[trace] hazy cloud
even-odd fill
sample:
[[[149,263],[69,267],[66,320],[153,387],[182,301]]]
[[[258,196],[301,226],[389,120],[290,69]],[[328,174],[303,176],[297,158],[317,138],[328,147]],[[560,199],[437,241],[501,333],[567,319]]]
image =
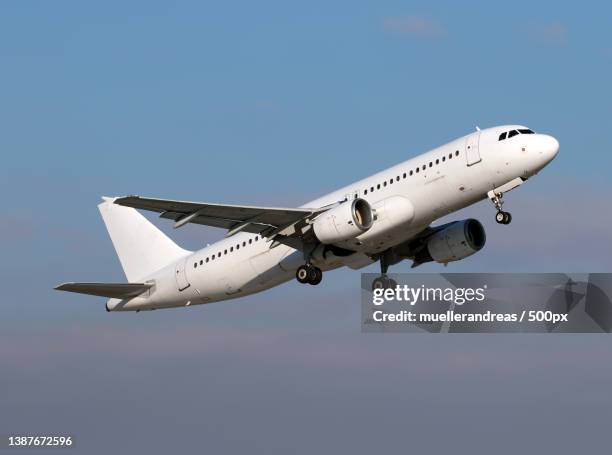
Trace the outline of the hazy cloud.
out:
[[[492,335],[484,343],[482,336],[386,334],[339,333],[332,328],[322,332],[295,334],[292,328],[275,330],[214,328],[208,310],[208,323],[199,328],[194,324],[148,326],[144,318],[107,318],[103,324],[78,324],[74,329],[55,327],[34,333],[21,330],[10,336],[0,333],[0,359],[3,365],[0,425],[6,433],[20,432],[69,433],[76,437],[76,453],[101,454],[145,451],[149,454],[192,453],[194,447],[204,447],[211,453],[312,454],[323,444],[335,452],[357,455],[405,449],[406,439],[397,436],[411,430],[410,447],[420,452],[448,452],[458,443],[465,447],[474,442],[474,422],[480,415],[478,443],[491,448],[512,428],[521,435],[518,442],[510,438],[497,454],[516,454],[528,446],[541,453],[575,454],[587,440],[590,447],[605,447],[611,400],[607,387],[612,379],[611,346],[600,337]],[[6,352],[5,342],[14,343],[16,352]],[[567,417],[579,412],[580,422]]]
[[[320,332],[316,338],[287,329],[265,329],[184,325],[173,328],[166,326],[153,331],[151,327],[124,326],[90,323],[85,326],[43,330],[38,332],[0,335],[0,361],[11,370],[26,374],[52,367],[57,363],[81,362],[83,358],[111,361],[123,364],[137,362],[143,365],[168,361],[209,362],[250,363],[296,369],[370,373],[393,370],[421,378],[441,376],[471,376],[485,373],[491,377],[525,376],[538,370],[569,368],[580,361],[597,369],[610,354],[610,346],[592,345],[587,354],[581,347],[548,345],[540,346],[546,353],[533,353],[530,338],[510,348],[502,345],[493,350],[474,339],[457,341],[457,349],[448,351],[444,340],[415,340],[421,349],[407,352],[401,343],[397,343],[398,337],[384,335],[375,340],[357,333],[342,334],[331,330]],[[396,364],[398,355],[411,361],[401,365]],[[609,365],[604,369],[610,373]]]
[[[442,26],[438,22],[422,16],[404,16],[400,17],[389,17],[384,20],[384,29],[389,32],[403,34],[407,34],[426,37],[433,37],[440,36],[444,31]]]
[[[568,31],[566,26],[560,23],[551,23],[551,24],[532,26],[529,29],[529,33],[532,39],[543,44],[552,45],[566,45],[568,38]]]

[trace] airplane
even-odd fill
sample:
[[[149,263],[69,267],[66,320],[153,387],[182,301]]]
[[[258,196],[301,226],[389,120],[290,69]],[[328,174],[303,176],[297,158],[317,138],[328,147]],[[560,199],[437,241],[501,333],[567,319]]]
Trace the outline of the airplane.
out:
[[[63,283],[54,289],[92,295],[107,297],[106,311],[136,311],[189,306],[227,300],[261,292],[295,278],[302,284],[318,285],[325,272],[344,266],[357,270],[375,262],[380,262],[380,276],[373,281],[373,288],[395,287],[396,283],[387,275],[389,266],[411,259],[413,267],[432,261],[446,265],[473,255],[484,247],[487,234],[477,219],[466,219],[435,226],[431,224],[439,218],[488,198],[496,209],[495,220],[501,224],[509,224],[513,216],[502,209],[504,194],[518,187],[550,163],[558,153],[560,143],[551,135],[537,134],[526,126],[506,125],[476,131],[314,200],[298,208],[281,208],[190,202],[134,196],[110,198],[104,197],[99,209],[127,279],[128,283]],[[195,252],[181,248],[135,209],[157,212],[161,218],[173,220],[175,229],[190,223],[228,229],[223,239]]]

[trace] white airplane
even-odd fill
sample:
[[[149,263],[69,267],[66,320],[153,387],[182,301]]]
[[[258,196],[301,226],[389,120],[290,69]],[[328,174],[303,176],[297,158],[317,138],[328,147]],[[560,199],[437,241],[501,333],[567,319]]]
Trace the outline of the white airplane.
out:
[[[382,275],[373,282],[374,287],[394,287],[395,283],[387,275],[388,267],[405,259],[413,260],[412,267],[431,261],[444,264],[466,258],[483,248],[486,238],[483,226],[474,218],[431,227],[436,219],[487,198],[491,200],[497,210],[496,222],[510,224],[511,214],[502,210],[502,198],[505,193],[519,186],[546,166],[558,153],[559,143],[553,136],[535,133],[523,125],[506,125],[477,131],[310,202],[299,208],[277,208],[189,202],[132,196],[104,199],[99,208],[129,283],[65,283],[58,286],[58,290],[108,297],[106,311],[135,311],[195,305],[231,299],[263,291],[296,277],[300,283],[320,284],[324,272],[344,266],[357,270],[379,260]],[[158,212],[160,217],[175,220],[174,228],[193,223],[227,229],[224,239],[195,252],[182,249],[134,209]]]

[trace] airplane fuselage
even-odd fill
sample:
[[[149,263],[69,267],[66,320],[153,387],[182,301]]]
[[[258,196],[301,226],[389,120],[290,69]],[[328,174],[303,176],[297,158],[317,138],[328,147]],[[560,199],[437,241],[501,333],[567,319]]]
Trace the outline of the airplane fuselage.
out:
[[[311,262],[325,272],[345,265],[357,269],[374,262],[373,256],[411,239],[437,219],[487,198],[499,188],[513,181],[521,183],[534,175],[551,161],[558,151],[558,142],[550,136],[539,134],[517,134],[500,141],[501,133],[527,128],[519,125],[507,125],[474,132],[305,204],[303,207],[320,207],[356,198],[365,199],[375,211],[376,217],[372,228],[357,237],[342,242],[338,246],[357,253],[347,257],[340,257],[331,253],[313,252]],[[303,252],[254,234],[241,232],[199,250],[148,276],[141,277],[142,281],[154,283],[153,287],[140,296],[128,300],[110,299],[107,304],[108,311],[128,311],[187,306],[231,299],[263,291],[294,278],[296,269],[305,262]]]

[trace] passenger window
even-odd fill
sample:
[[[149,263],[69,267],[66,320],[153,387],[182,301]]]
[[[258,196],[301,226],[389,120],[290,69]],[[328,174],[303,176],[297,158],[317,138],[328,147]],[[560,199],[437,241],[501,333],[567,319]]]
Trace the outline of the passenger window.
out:
[[[385,181],[383,184],[384,188],[385,187],[387,186],[387,182]]]
[[[438,165],[440,161],[439,159],[436,159],[435,163],[437,164],[435,165]]]
[[[452,154],[453,153],[449,154],[448,158],[451,159],[452,159]]]
[[[209,261],[209,257],[206,258],[206,263],[210,262]]]
[[[406,179],[407,175],[406,173],[403,173],[403,179]]]
[[[442,161],[445,162],[446,158],[446,156],[443,156]]]
[[[507,132],[502,132],[504,133],[500,133],[502,134],[500,135],[498,140],[501,141],[505,139],[506,139]]]
[[[429,162],[429,166],[430,168],[434,165],[433,164],[432,162]]]
[[[378,184],[377,187],[377,189],[380,189],[380,184]]]
[[[389,184],[393,184],[394,182],[394,181],[392,178],[389,182]]]
[[[426,165],[423,165],[422,168],[422,170],[425,170],[426,169]]]
[[[419,173],[419,168],[416,168],[416,173]]]
[[[228,254],[227,253],[227,249],[225,250],[224,251],[224,255]]]
[[[249,242],[250,245],[252,242],[252,238],[250,238],[248,242]]]
[[[246,241],[243,241],[242,246],[245,247],[246,247]]]
[[[367,195],[368,193],[368,189],[365,189],[364,191],[364,195]]]
[[[236,250],[238,250],[240,248],[240,244],[237,244],[236,246]]]
[[[215,258],[215,254],[213,254],[211,260],[214,260]]]
[[[400,176],[397,176],[396,179],[396,181],[399,181],[400,180]],[[405,177],[405,174],[404,175]]]
[[[507,137],[510,138],[515,136],[519,134],[516,130],[513,130],[509,132]]]
[[[200,260],[200,266],[203,265],[203,260]]]
[[[458,156],[459,155],[459,151],[458,150],[455,152],[455,156]]]
[[[370,188],[370,192],[373,192],[374,191],[374,187],[373,186]]]
[[[197,266],[197,262],[195,263],[194,264],[194,268],[198,267]]]

